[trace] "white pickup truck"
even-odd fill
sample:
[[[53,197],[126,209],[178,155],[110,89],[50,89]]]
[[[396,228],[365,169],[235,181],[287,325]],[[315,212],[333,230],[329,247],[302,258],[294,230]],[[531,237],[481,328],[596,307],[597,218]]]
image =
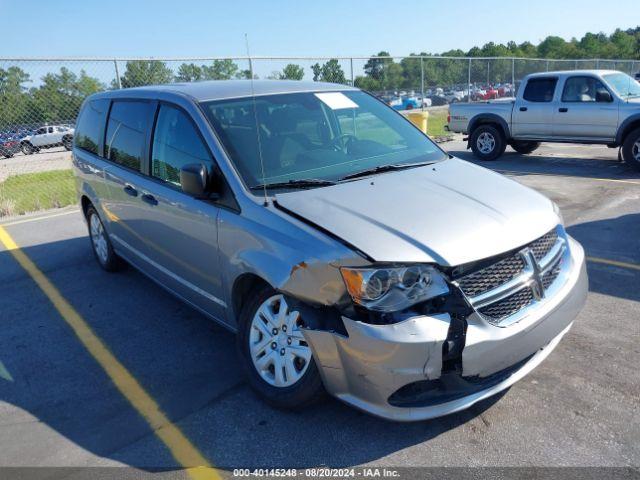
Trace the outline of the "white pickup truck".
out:
[[[450,131],[468,134],[468,146],[477,158],[484,160],[493,160],[502,155],[509,144],[517,152],[525,154],[533,152],[541,142],[563,142],[570,143],[603,144],[613,148],[622,146],[622,156],[625,162],[640,170],[640,83],[625,73],[605,70],[584,70],[537,73],[527,76],[520,87],[516,98],[478,103],[457,103],[451,105],[448,127]]]
[[[24,137],[20,140],[20,144],[22,152],[27,155],[37,152],[41,149],[63,146],[67,150],[72,150],[74,129],[63,125],[50,125],[41,127],[31,134]]]

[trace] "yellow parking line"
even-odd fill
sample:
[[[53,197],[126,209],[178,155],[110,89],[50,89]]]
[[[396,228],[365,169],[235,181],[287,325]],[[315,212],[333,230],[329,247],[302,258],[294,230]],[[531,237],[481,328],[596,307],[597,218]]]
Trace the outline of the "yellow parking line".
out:
[[[76,214],[80,211],[78,209],[69,210],[64,212],[51,214],[49,215],[37,216],[19,220],[6,222],[7,223],[1,223],[0,226],[4,227],[16,225],[26,223],[54,218],[66,215],[72,214]]]
[[[532,172],[522,171],[512,171],[508,170],[496,169],[495,171],[502,174],[525,175],[551,176],[556,177],[560,177],[575,178],[587,180],[601,181],[606,182],[623,183],[636,185],[640,185],[640,181],[627,180],[621,179],[611,179],[592,177],[570,175],[551,173]]]
[[[614,260],[605,259],[597,257],[587,257],[587,260],[594,263],[598,263],[630,269],[635,270],[640,270],[640,265],[632,263]]]
[[[145,390],[131,373],[120,362],[80,315],[27,255],[22,251],[4,228],[0,225],[0,241],[20,265],[31,277],[50,301],[84,346],[103,369],[123,395],[148,423],[157,437],[166,445],[177,462],[186,469],[189,476],[195,480],[220,478],[215,470],[198,450],[186,437],[178,427],[172,423],[161,410],[158,404]]]

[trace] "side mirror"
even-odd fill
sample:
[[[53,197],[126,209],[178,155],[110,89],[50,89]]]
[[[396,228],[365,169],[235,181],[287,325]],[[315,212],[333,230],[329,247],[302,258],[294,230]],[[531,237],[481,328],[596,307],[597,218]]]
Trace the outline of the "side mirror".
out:
[[[604,103],[608,103],[613,101],[613,99],[609,91],[603,89],[596,91],[596,102]]]
[[[203,164],[197,164],[187,164],[183,166],[180,171],[180,184],[183,191],[188,194],[194,197],[199,198],[205,197],[207,193],[208,181],[208,174],[206,166]]]

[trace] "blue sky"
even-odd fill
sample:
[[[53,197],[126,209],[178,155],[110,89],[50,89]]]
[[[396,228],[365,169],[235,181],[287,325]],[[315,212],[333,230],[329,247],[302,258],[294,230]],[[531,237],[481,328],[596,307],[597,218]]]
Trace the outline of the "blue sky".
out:
[[[0,57],[101,56],[245,56],[244,32],[248,32],[253,55],[331,56],[368,55],[384,49],[397,56],[420,51],[439,52],[453,48],[467,49],[491,41],[498,43],[510,40],[537,42],[551,34],[569,38],[590,31],[611,33],[615,28],[635,27],[640,21],[640,3],[636,0],[587,0],[435,1],[381,1],[317,0],[312,2],[276,0],[203,1],[193,0],[150,1],[122,0],[95,1],[61,0],[0,0],[0,17],[3,27]]]

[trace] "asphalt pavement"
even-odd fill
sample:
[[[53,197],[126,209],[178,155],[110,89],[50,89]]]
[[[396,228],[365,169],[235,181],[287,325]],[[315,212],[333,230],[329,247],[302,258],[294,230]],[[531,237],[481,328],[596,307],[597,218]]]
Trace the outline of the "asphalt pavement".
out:
[[[586,306],[561,344],[540,367],[505,393],[481,403],[464,412],[429,421],[407,424],[393,423],[371,417],[331,399],[300,413],[277,411],[257,399],[246,384],[236,356],[234,336],[169,295],[131,267],[115,275],[101,271],[92,255],[84,222],[76,208],[12,220],[3,228],[153,399],[168,418],[211,464],[221,468],[248,467],[462,466],[640,466],[640,322],[640,174],[617,162],[617,150],[570,145],[545,145],[528,157],[508,151],[499,161],[483,164],[553,198],[561,206],[569,232],[583,244],[589,257],[590,292]],[[0,466],[99,466],[126,465],[142,469],[179,468],[180,464],[136,408],[126,399],[40,289],[10,253],[0,245]],[[460,140],[442,146],[463,159],[474,160]]]

